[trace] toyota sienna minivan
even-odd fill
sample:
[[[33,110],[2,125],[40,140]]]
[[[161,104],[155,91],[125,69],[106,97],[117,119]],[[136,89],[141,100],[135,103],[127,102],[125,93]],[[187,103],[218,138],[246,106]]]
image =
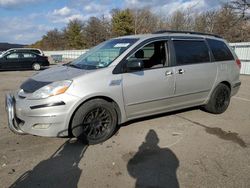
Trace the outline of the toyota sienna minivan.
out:
[[[229,105],[231,97],[237,93],[241,84],[239,77],[241,63],[235,54],[221,37],[215,35],[191,32],[184,32],[164,31],[151,34],[143,35],[125,36],[108,40],[93,48],[72,62],[64,65],[51,68],[34,75],[23,83],[17,92],[6,95],[6,106],[9,128],[14,132],[20,134],[29,134],[42,136],[55,137],[73,136],[87,140],[89,144],[96,144],[104,141],[111,137],[117,126],[132,119],[197,106],[201,106],[208,112],[215,114],[223,113]]]

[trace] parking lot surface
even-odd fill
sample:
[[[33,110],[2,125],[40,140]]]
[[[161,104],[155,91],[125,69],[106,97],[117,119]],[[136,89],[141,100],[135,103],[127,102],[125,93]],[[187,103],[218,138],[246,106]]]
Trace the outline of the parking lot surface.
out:
[[[204,112],[196,108],[142,119],[128,123],[120,128],[114,136],[103,144],[92,146],[86,146],[74,139],[64,138],[46,138],[29,135],[19,136],[11,132],[7,127],[7,118],[4,107],[4,94],[10,91],[16,90],[21,83],[35,72],[31,71],[8,71],[0,73],[0,187],[89,187],[167,187],[198,187],[238,187],[250,187],[250,76],[241,76],[242,85],[238,94],[232,98],[230,106],[224,114],[214,115]]]

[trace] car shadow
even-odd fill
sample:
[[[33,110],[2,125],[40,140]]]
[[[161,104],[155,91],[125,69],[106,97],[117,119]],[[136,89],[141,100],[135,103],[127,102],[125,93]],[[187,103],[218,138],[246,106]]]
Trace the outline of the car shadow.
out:
[[[17,179],[10,187],[13,188],[24,188],[33,187],[31,188],[40,187],[49,187],[53,188],[60,187],[65,187],[76,188],[80,177],[83,171],[79,168],[79,164],[87,148],[87,145],[85,145],[81,142],[77,140],[69,139],[61,146],[58,149],[51,157],[43,161],[42,161],[31,170],[26,172]]]
[[[196,110],[202,110],[202,108],[200,107],[191,107],[189,108],[183,109],[169,112],[161,113],[155,115],[151,115],[139,118],[134,119],[126,122],[120,125],[119,128],[124,127],[130,125],[134,123],[146,121],[155,119],[160,118],[166,116],[175,115],[177,114],[186,112]]]
[[[188,122],[200,127],[204,128],[205,132],[212,135],[216,136],[221,139],[224,140],[233,142],[244,148],[247,148],[248,146],[246,142],[240,137],[238,133],[224,130],[219,127],[211,127],[206,125],[190,119],[179,114],[186,112],[194,110],[200,110],[204,111],[205,110],[201,107],[192,107],[190,108],[184,109],[171,112],[163,113],[155,115],[145,117],[132,120],[120,125],[117,129],[117,133],[115,134],[118,134],[119,129],[124,126],[127,126],[134,123],[150,120],[166,116],[174,115],[179,118],[187,121]]]
[[[136,179],[135,188],[146,187],[161,187],[178,188],[179,185],[176,173],[177,169],[179,166],[179,161],[174,152],[167,148],[161,148],[158,146],[159,140],[158,136],[154,130],[150,130],[146,136],[145,141],[141,145],[138,150],[130,160],[128,161],[127,168],[129,175]]]

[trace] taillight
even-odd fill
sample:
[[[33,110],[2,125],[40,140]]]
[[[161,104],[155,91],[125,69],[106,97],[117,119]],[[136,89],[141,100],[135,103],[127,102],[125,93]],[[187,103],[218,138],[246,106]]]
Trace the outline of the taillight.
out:
[[[237,58],[235,62],[239,68],[240,70],[241,68],[241,61],[238,59]]]

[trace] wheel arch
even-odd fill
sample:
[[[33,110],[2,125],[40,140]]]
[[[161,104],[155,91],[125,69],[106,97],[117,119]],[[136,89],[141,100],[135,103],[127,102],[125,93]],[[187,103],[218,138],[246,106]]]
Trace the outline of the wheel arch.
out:
[[[73,118],[76,112],[80,107],[81,106],[87,102],[91,100],[98,99],[102,99],[113,104],[114,108],[116,112],[118,121],[118,125],[121,124],[122,118],[122,113],[120,108],[117,102],[111,98],[106,96],[98,95],[100,96],[93,96],[87,99],[86,99],[79,104],[77,106],[74,110],[74,111],[71,115],[68,127],[68,133],[71,137],[73,135],[71,131],[71,127]]]
[[[214,88],[211,92],[211,93],[208,99],[203,107],[203,109],[207,112],[209,112],[213,114],[220,114],[224,112],[225,112],[229,105],[230,101],[231,85],[229,81],[220,81],[222,82],[218,82]],[[224,97],[223,102],[223,107],[219,107],[218,109],[215,105],[216,102],[215,101],[217,97],[215,92],[218,91],[219,86],[222,87],[222,85],[224,90],[226,85],[226,87],[229,93],[228,98]],[[224,102],[227,101],[227,104]]]
[[[223,81],[218,84],[223,84],[229,87],[229,88],[231,92],[231,86],[230,82],[226,81]]]
[[[223,84],[227,86],[228,88],[229,86],[230,91],[230,93],[232,88],[230,82],[226,80],[224,80],[219,82],[218,82],[214,84],[213,88],[211,89],[209,94],[206,100],[205,99],[205,104],[207,104],[210,99],[213,92],[219,84]]]

